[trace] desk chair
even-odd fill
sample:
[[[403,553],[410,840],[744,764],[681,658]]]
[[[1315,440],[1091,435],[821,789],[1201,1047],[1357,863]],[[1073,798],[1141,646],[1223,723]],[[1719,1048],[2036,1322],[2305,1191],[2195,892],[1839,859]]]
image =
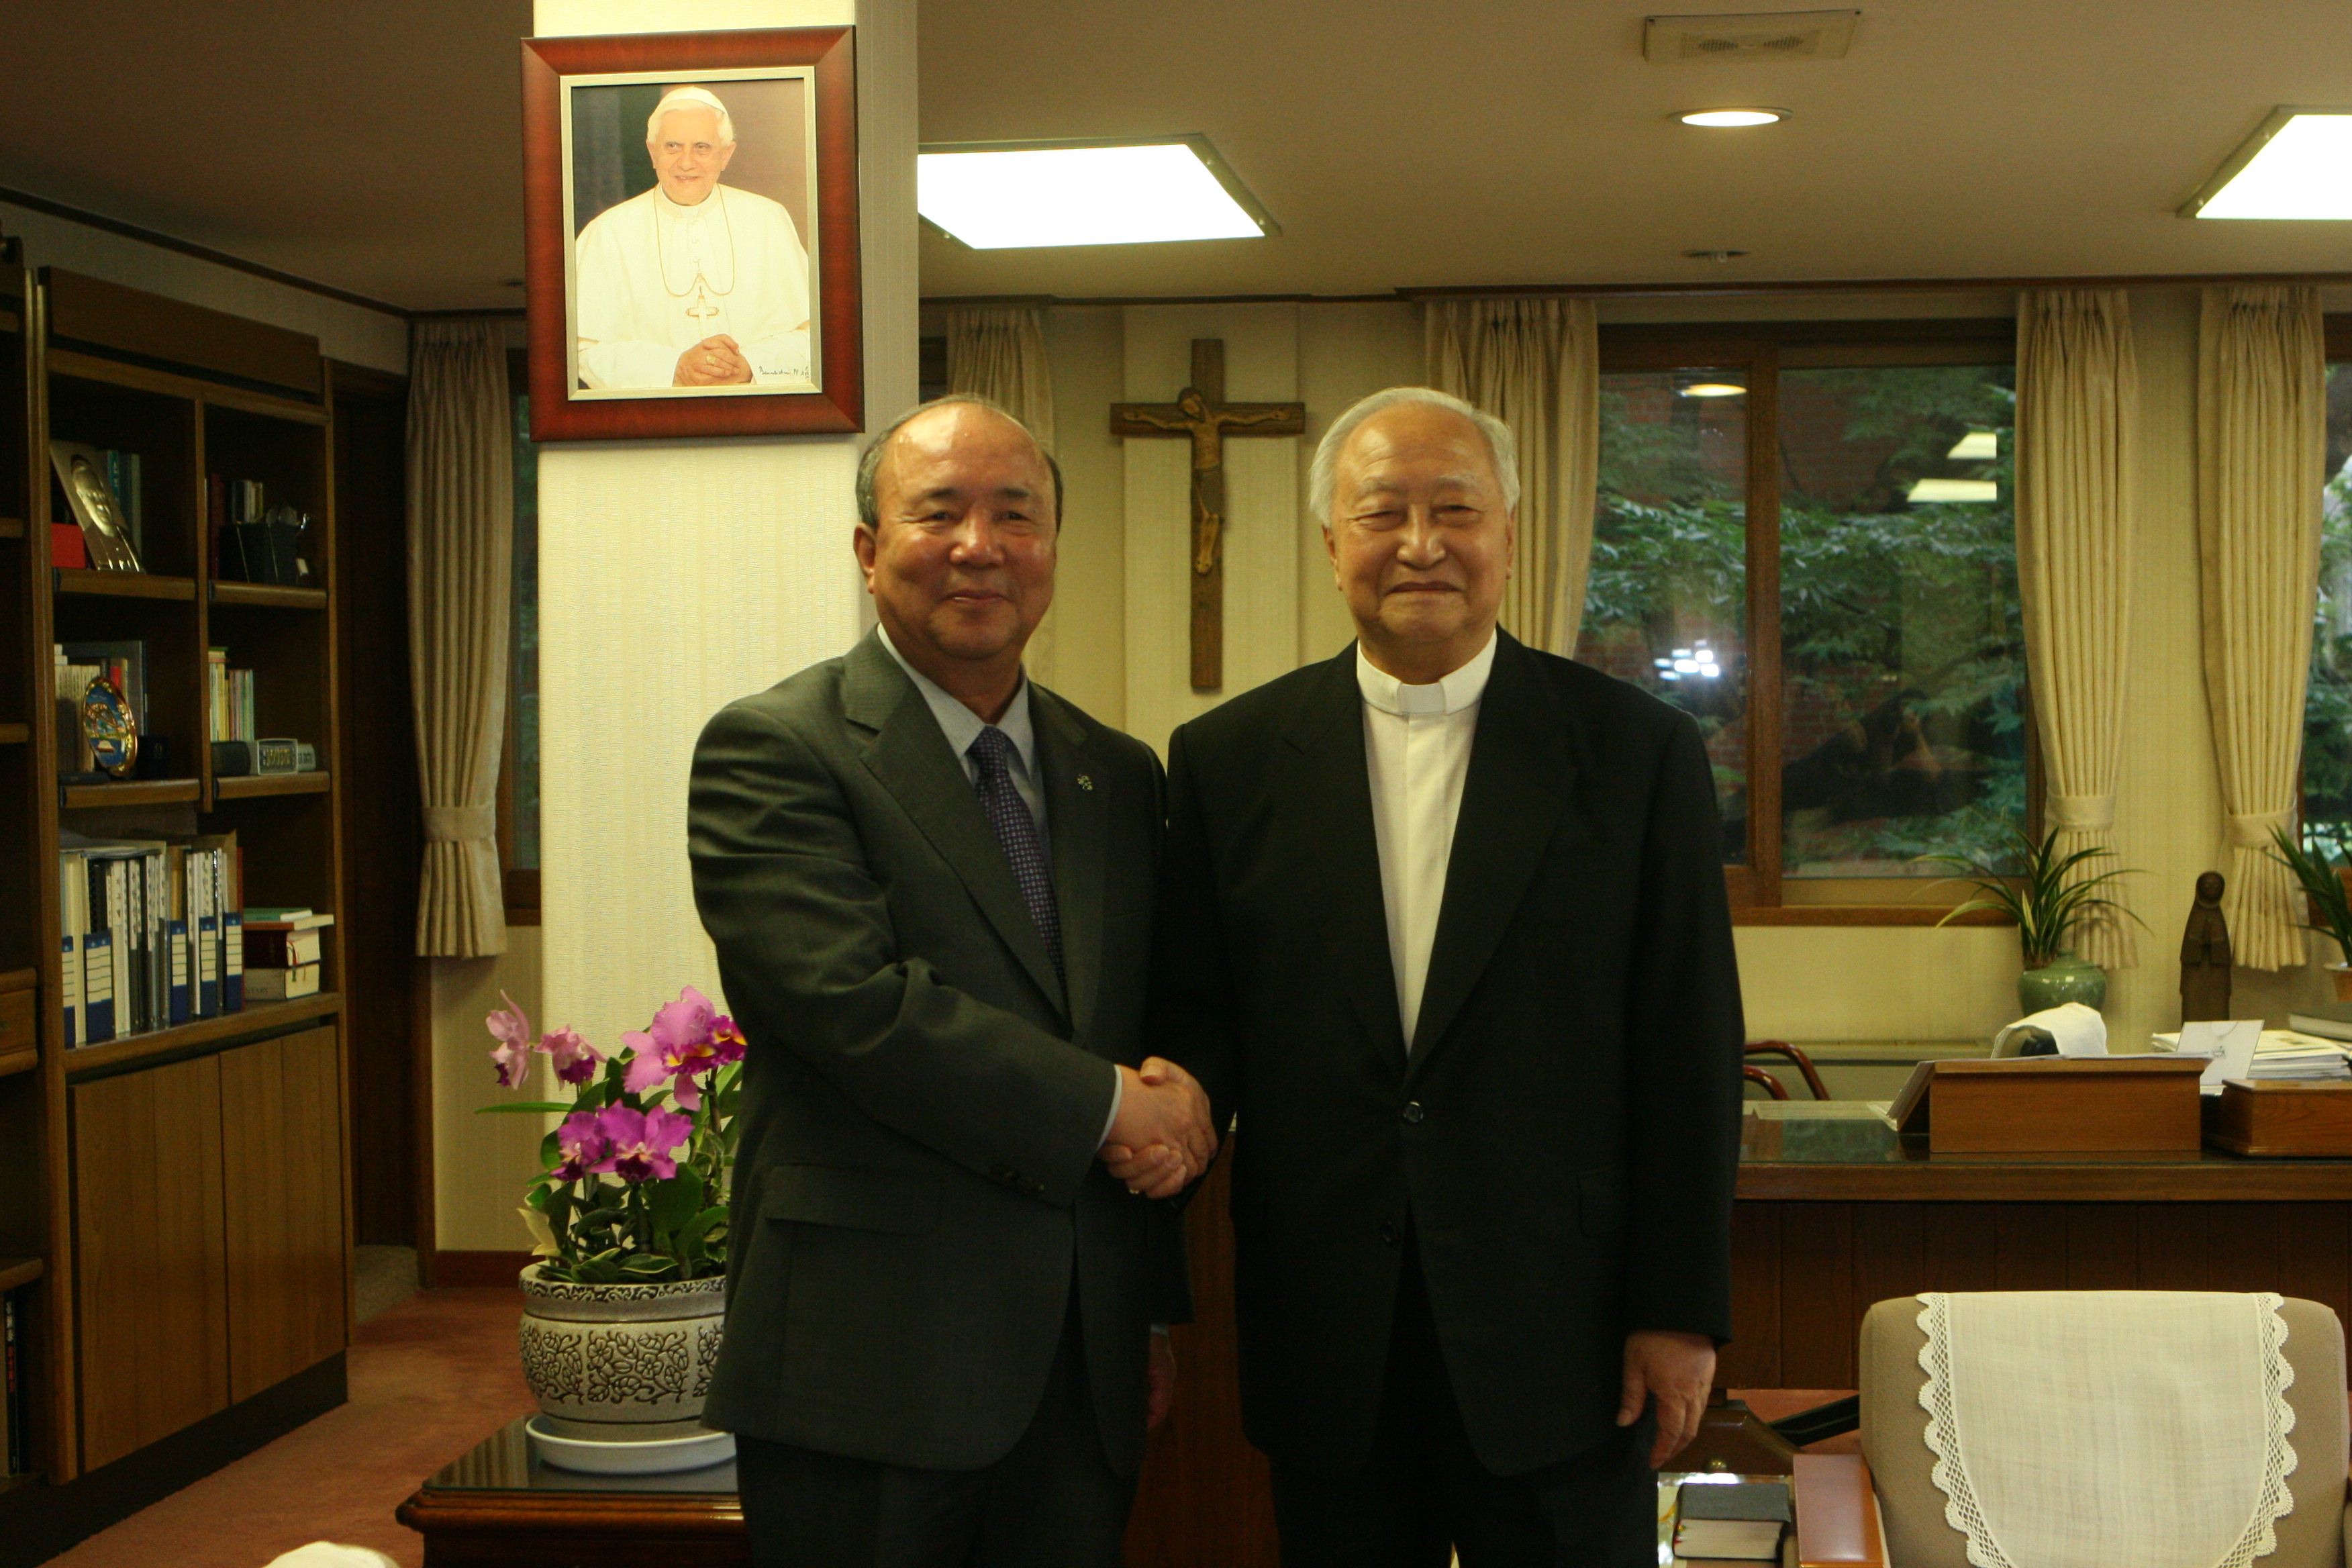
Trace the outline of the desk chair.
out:
[[[1946,1521],[1946,1498],[1930,1479],[1934,1458],[1926,1442],[1927,1414],[1918,1400],[1925,1378],[1918,1359],[1927,1340],[1915,1297],[1876,1302],[1863,1322],[1859,1360],[1862,1455],[1798,1455],[1794,1462],[1801,1563],[1875,1568],[1969,1568],[1966,1536]],[[2343,1568],[2352,1546],[2352,1507],[2347,1507],[2347,1443],[2352,1443],[2352,1420],[2347,1420],[2344,1330],[2329,1307],[2289,1297],[2280,1310],[2289,1331],[2284,1352],[2295,1377],[2285,1396],[2296,1417],[2292,1438],[2299,1463],[2288,1482],[2294,1508],[2275,1522],[2276,1552],[2262,1560],[2262,1568]],[[2159,1342],[2147,1347],[2151,1357],[2164,1353]]]
[[[1744,1058],[1750,1058],[1760,1056],[1785,1058],[1798,1068],[1815,1100],[1825,1100],[1831,1098],[1817,1071],[1804,1051],[1783,1041],[1770,1040],[1747,1043],[1743,1047]],[[1746,1067],[1746,1075],[1751,1079],[1769,1079],[1777,1085],[1777,1078],[1750,1062]],[[1776,1089],[1773,1099],[1788,1099],[1786,1092]]]

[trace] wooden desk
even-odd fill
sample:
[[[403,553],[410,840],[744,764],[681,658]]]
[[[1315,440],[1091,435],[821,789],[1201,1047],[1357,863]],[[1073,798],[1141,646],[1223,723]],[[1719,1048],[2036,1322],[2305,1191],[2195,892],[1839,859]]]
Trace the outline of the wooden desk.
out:
[[[2352,1160],[2252,1160],[2211,1150],[2182,1157],[1930,1156],[1874,1121],[1766,1121],[1748,1118],[1734,1216],[1734,1342],[1724,1350],[1719,1380],[1729,1386],[1853,1387],[1860,1319],[1874,1301],[1929,1289],[2271,1289],[2319,1301],[2352,1320]]]
[[[2322,1301],[2352,1321],[2352,1160],[2250,1161],[2215,1151],[2179,1158],[1930,1157],[1875,1121],[1763,1122],[1747,1120],[1733,1222],[1735,1342],[1724,1350],[1717,1381],[1731,1388],[1853,1389],[1860,1318],[1874,1300],[1931,1289],[2273,1289]],[[1186,1212],[1199,1322],[1176,1331],[1180,1372],[1176,1414],[1152,1441],[1126,1545],[1129,1568],[1276,1568],[1265,1460],[1243,1438],[1234,1381],[1231,1233],[1224,1181],[1230,1161],[1221,1161]]]
[[[535,1458],[520,1418],[431,1477],[396,1511],[397,1520],[424,1536],[425,1568],[743,1568],[751,1563],[732,1463],[667,1476],[632,1478],[582,1475],[545,1466]]]

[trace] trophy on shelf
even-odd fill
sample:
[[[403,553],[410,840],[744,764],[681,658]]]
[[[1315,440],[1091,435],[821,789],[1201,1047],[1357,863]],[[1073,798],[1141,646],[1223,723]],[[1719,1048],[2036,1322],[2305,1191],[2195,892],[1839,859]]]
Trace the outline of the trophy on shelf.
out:
[[[138,573],[142,570],[133,547],[122,506],[108,481],[104,456],[92,447],[52,439],[50,448],[53,464],[82,533],[90,565],[95,570]]]

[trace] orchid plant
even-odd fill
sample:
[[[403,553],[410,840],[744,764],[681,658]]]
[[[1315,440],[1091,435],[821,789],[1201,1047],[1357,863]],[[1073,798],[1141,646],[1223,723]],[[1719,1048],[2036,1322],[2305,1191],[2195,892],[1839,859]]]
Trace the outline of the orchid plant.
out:
[[[511,998],[485,1020],[498,1044],[490,1052],[500,1088],[516,1088],[528,1077],[533,1053],[547,1055],[557,1079],[578,1091],[572,1101],[507,1101],[482,1108],[485,1112],[565,1116],[541,1144],[542,1171],[532,1182],[522,1211],[548,1279],[583,1284],[658,1283],[703,1278],[724,1271],[729,1177],[735,1149],[733,1120],[745,1042],[740,1028],[691,985],[656,1012],[646,1030],[623,1034],[623,1049],[609,1058],[569,1027],[538,1035]]]

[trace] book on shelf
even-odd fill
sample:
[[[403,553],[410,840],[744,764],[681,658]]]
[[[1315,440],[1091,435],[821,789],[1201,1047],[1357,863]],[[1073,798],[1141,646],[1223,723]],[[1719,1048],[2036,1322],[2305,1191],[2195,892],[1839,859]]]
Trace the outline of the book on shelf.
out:
[[[257,929],[248,921],[244,927],[244,956],[248,978],[256,970],[319,963],[322,957],[322,940],[320,928],[295,929]]]
[[[317,994],[320,988],[320,964],[314,962],[279,967],[259,967],[247,970],[244,977],[247,1000],[256,1002],[290,1000]]]
[[[68,1047],[89,1046],[241,1009],[244,966],[238,909],[240,865],[234,834],[147,839],[100,840],[68,832],[60,834],[60,885]]]
[[[51,565],[56,568],[70,570],[86,570],[89,567],[87,548],[77,522],[51,522]]]
[[[209,715],[209,740],[215,742],[253,742],[258,738],[254,670],[228,667],[226,648],[214,647],[207,649],[207,708]]]
[[[20,1291],[12,1290],[0,1295],[0,1354],[5,1354],[5,1421],[0,1421],[0,1433],[5,1433],[5,1459],[0,1459],[0,1469],[10,1475],[26,1474],[30,1469],[29,1415],[24,1370],[26,1356],[19,1352],[24,1334]]]
[[[140,453],[110,448],[102,452],[108,483],[114,495],[135,555],[143,563],[147,560],[143,530],[143,504],[142,461]]]

